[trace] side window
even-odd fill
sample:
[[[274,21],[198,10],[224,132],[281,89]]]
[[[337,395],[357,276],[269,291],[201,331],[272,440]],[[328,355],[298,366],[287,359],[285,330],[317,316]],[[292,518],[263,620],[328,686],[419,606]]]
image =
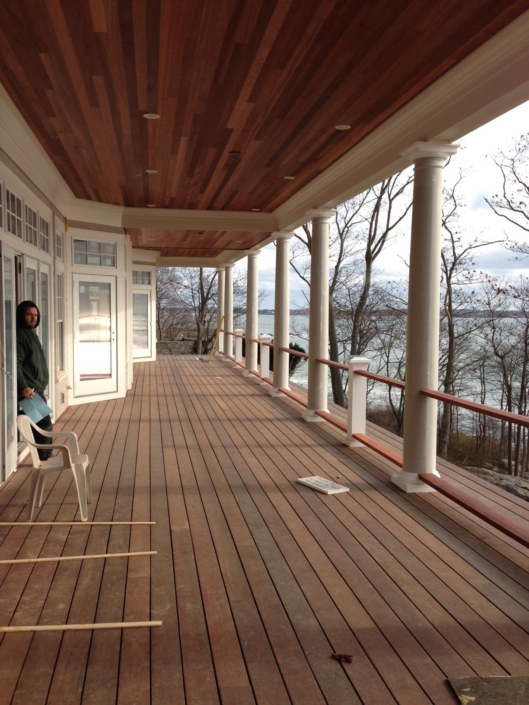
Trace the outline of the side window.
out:
[[[39,226],[40,240],[39,245],[40,249],[45,252],[49,253],[49,222],[45,219],[43,217],[39,217]]]
[[[25,204],[25,228],[26,242],[38,247],[37,213],[37,212],[29,206]]]
[[[6,215],[7,231],[16,236],[22,239],[22,199],[17,196],[7,188],[6,190]]]

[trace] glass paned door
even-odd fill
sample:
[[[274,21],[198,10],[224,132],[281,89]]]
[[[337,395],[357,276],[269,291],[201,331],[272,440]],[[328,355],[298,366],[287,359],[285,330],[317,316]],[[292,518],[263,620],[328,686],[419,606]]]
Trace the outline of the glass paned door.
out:
[[[150,292],[133,292],[133,358],[142,358],[151,357],[150,314]]]
[[[17,455],[16,417],[17,411],[16,386],[16,337],[15,306],[16,302],[15,287],[14,255],[11,248],[0,242],[1,259],[0,264],[0,291],[2,304],[1,309],[0,329],[2,344],[0,348],[0,418],[1,422],[0,435],[0,481],[3,482],[16,467]]]
[[[37,282],[37,261],[25,256],[25,300],[31,300],[39,306]]]
[[[115,277],[74,275],[74,314],[75,336],[74,370],[75,384],[74,390],[75,396],[82,396],[117,391],[116,348],[116,302],[115,298],[116,282]]]

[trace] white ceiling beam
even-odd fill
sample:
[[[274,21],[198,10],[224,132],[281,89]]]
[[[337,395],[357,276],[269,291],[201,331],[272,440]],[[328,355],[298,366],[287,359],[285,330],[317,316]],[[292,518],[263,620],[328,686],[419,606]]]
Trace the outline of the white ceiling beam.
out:
[[[223,211],[137,208],[123,208],[122,223],[124,228],[135,228],[181,230],[192,230],[246,232],[271,232],[277,229],[276,217],[269,213],[252,213],[232,211]]]

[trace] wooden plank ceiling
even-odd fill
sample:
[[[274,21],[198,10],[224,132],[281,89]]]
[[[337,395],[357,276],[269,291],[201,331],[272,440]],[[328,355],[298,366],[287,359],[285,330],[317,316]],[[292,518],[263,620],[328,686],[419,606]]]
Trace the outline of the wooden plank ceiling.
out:
[[[155,229],[143,229],[127,228],[126,231],[131,237],[134,248],[158,250],[162,257],[215,257],[226,250],[243,251],[255,247],[269,236],[269,232],[239,232],[217,231],[204,231],[190,230],[182,231]]]
[[[528,0],[441,0],[85,0],[0,0],[0,80],[77,198],[126,206],[249,211],[273,211],[426,87],[529,8]],[[160,114],[159,120],[145,120],[144,113]],[[336,125],[352,125],[349,131],[336,131]]]

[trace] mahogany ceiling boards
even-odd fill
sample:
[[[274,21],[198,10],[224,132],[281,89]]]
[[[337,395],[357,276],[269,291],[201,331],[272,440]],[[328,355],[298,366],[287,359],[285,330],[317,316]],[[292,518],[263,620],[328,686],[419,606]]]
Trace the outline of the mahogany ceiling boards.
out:
[[[273,211],[414,97],[529,8],[527,0],[159,0],[0,0],[0,80],[77,198],[135,207],[250,211]],[[147,113],[159,115],[159,119],[145,119]],[[338,125],[349,125],[352,129],[336,130]]]

